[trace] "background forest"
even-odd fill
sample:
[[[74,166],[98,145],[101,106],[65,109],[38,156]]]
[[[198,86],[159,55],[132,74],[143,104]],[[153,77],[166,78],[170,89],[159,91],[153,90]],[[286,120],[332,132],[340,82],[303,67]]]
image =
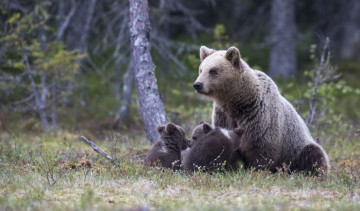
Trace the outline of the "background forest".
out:
[[[229,1],[225,3],[213,0],[191,1],[150,1],[150,13],[152,56],[155,63],[159,89],[170,121],[181,123],[191,117],[195,110],[205,108],[207,104],[194,94],[192,84],[197,77],[199,46],[204,45],[217,49],[226,49],[234,44],[239,48],[243,56],[252,67],[262,70],[277,79],[283,94],[288,96],[289,100],[299,106],[299,112],[306,112],[308,102],[295,100],[304,100],[308,82],[312,82],[312,70],[316,69],[325,37],[330,39],[330,62],[336,72],[324,86],[336,83],[335,90],[330,90],[330,86],[321,88],[323,96],[329,98],[336,98],[336,105],[326,111],[333,109],[354,121],[360,117],[359,101],[352,91],[358,87],[360,39],[360,3],[354,0],[343,3],[336,1]],[[142,124],[137,111],[137,104],[133,73],[134,66],[130,63],[129,10],[128,1],[16,1],[4,1],[1,5],[1,55],[0,59],[1,75],[1,89],[0,102],[2,129],[11,129],[29,128],[48,131],[62,129],[70,130],[85,129],[121,129],[140,128]],[[26,65],[30,67],[33,72],[27,72]]]
[[[243,170],[232,174],[196,174],[192,176],[176,175],[172,172],[144,168],[135,158],[149,149],[137,96],[134,77],[135,61],[131,56],[129,21],[129,0],[1,0],[0,5],[0,172],[3,178],[0,182],[0,208],[14,209],[39,208],[47,204],[59,209],[64,207],[56,203],[67,201],[68,209],[82,209],[124,207],[187,209],[236,208],[262,207],[287,209],[297,207],[308,209],[339,208],[359,209],[360,128],[360,1],[356,0],[274,0],[270,1],[250,0],[150,0],[149,5],[151,55],[156,67],[155,71],[160,97],[165,107],[167,119],[185,128],[187,135],[200,120],[210,121],[212,108],[210,101],[195,93],[192,86],[198,74],[199,58],[199,49],[201,45],[216,49],[226,49],[231,46],[238,47],[244,60],[252,67],[268,74],[276,81],[282,94],[292,103],[308,124],[314,137],[320,141],[329,154],[335,172],[328,178],[307,178],[302,176],[272,175],[262,172],[247,172]],[[95,140],[117,160],[116,164],[105,161],[79,140],[81,134]],[[241,195],[240,202],[227,202],[228,196]],[[274,196],[273,187],[284,190],[279,197]],[[182,196],[190,191],[198,201]],[[144,187],[145,194],[134,191],[136,187]],[[221,195],[228,187],[233,191],[230,195]],[[307,193],[305,199],[300,197],[302,190]],[[212,203],[205,203],[209,197],[214,198]],[[306,204],[314,195],[319,197]],[[117,187],[122,187],[120,192],[113,191]],[[244,203],[249,198],[255,198],[250,202]],[[254,187],[264,191],[253,191]],[[183,201],[190,201],[188,205],[184,205]]]

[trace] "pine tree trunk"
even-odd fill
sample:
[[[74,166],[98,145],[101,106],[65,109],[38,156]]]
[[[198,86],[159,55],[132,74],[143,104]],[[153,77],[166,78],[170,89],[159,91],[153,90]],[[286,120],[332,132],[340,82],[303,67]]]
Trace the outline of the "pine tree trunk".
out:
[[[269,70],[269,74],[273,77],[281,77],[288,78],[292,76],[296,73],[296,32],[294,4],[296,2],[293,0],[273,0],[271,7],[271,31],[270,36],[271,48]]]
[[[150,41],[149,43],[150,25],[148,11],[148,0],[129,0],[130,16],[130,36],[131,40],[132,54],[135,64],[135,79],[139,103],[140,105],[140,111],[145,127],[148,139],[153,143],[157,141],[158,135],[156,128],[158,124],[165,124],[167,121],[166,113],[158,92],[157,81],[155,75],[155,69],[150,52],[151,48]]]
[[[340,46],[340,53],[342,58],[347,59],[355,59],[360,60],[360,49],[359,51],[360,45],[360,1],[358,0],[350,0],[345,2],[344,3],[344,10],[343,8],[345,19],[343,25],[343,32],[342,43]]]

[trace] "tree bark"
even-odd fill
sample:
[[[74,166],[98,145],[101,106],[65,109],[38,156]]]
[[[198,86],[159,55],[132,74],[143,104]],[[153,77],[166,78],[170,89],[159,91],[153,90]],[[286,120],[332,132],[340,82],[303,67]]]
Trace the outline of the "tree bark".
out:
[[[55,132],[57,129],[57,110],[57,102],[58,82],[57,84],[56,76],[53,76],[52,80],[51,93],[52,102],[51,103],[51,115],[52,127]]]
[[[74,15],[77,8],[77,5],[74,0],[71,0],[71,2],[70,7],[71,7],[70,11],[66,17],[64,18],[64,13],[63,15],[65,8],[64,10],[65,5],[64,5],[65,3],[61,1],[59,3],[58,15],[60,19],[64,19],[64,20],[59,21],[57,31],[56,37],[56,41],[60,42],[63,38],[63,36],[70,22],[70,21]]]
[[[132,54],[135,64],[135,79],[139,103],[140,105],[140,111],[145,127],[148,139],[153,143],[157,141],[158,137],[158,133],[156,128],[158,124],[164,124],[167,122],[167,118],[163,103],[158,92],[157,81],[155,75],[155,67],[153,63],[150,51],[151,47],[149,40],[150,28],[148,9],[148,0],[129,0],[130,18],[130,36],[131,40]]]
[[[343,32],[342,43],[340,46],[341,50],[340,48],[341,57],[346,59],[350,59],[353,58],[359,60],[360,60],[359,52],[360,44],[360,1],[358,0],[350,0],[345,2],[343,11],[346,18],[344,19],[343,28]]]
[[[271,50],[270,55],[269,74],[273,77],[281,77],[288,78],[292,76],[296,73],[296,31],[294,6],[295,0],[272,0],[271,11],[271,18],[270,25],[271,29],[270,38]]]
[[[66,26],[66,40],[67,48],[70,50],[78,49],[78,54],[83,54],[87,52],[88,48],[88,39],[95,10],[97,0],[78,0],[76,4],[71,4],[71,10],[66,18],[71,18],[70,22],[68,26]],[[85,66],[85,59],[81,59],[83,60],[77,61],[79,64],[79,75],[80,81],[79,85],[81,90],[82,97],[80,103],[82,107],[87,108],[88,106],[87,94],[85,84],[84,78]],[[68,82],[66,86],[67,92],[72,92],[74,87],[73,82]],[[68,100],[63,98],[65,106]],[[74,14],[70,17],[72,10],[75,10]]]
[[[35,99],[36,109],[38,113],[40,118],[45,132],[49,132],[49,126],[48,121],[46,115],[45,109],[46,105],[46,98],[43,100],[42,100],[38,91],[36,87],[36,83],[34,77],[33,79],[33,75],[28,58],[28,56],[24,49],[23,50],[23,54],[27,72],[28,77],[31,84],[33,95],[34,93]],[[47,86],[43,83],[42,85],[46,87]]]
[[[129,110],[130,102],[131,104],[133,86],[134,76],[134,70],[135,66],[134,61],[135,60],[130,57],[130,62],[125,74],[124,73],[123,80],[123,90],[122,88],[123,94],[123,98],[121,106],[119,110],[116,114],[116,116],[113,123],[113,128],[117,128],[120,119],[125,120],[129,119],[128,118]]]

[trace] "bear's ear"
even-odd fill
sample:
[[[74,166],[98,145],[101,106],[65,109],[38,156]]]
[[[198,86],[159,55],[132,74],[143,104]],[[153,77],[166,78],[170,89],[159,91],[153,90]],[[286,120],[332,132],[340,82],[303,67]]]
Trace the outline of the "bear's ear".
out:
[[[243,134],[244,130],[242,128],[238,127],[239,128],[236,128],[233,130],[235,134],[238,134],[236,135],[241,136]]]
[[[176,131],[177,129],[176,125],[175,125],[172,123],[168,123],[166,126],[166,130],[168,133],[172,133]]]
[[[215,52],[215,50],[208,48],[204,46],[201,46],[200,49],[200,58],[201,62],[208,56]]]
[[[199,125],[205,123],[202,119],[198,124]]]
[[[163,125],[158,125],[157,128],[158,133],[161,134],[165,131],[165,126]]]
[[[210,125],[206,123],[204,123],[203,126],[203,130],[205,134],[209,133],[212,129]]]
[[[233,66],[237,67],[235,68],[240,68],[240,60],[241,58],[239,50],[235,47],[231,47],[227,50],[225,58],[231,62]]]

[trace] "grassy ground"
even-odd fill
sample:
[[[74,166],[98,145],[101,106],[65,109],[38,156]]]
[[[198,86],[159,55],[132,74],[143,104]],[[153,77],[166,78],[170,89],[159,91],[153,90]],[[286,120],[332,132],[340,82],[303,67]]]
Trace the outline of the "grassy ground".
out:
[[[358,131],[349,129],[347,138],[333,137],[330,133],[323,143],[331,159],[332,168],[331,173],[323,177],[306,177],[300,174],[290,175],[282,173],[255,172],[248,170],[241,169],[236,172],[217,173],[212,175],[204,173],[189,174],[156,168],[144,167],[141,155],[151,147],[142,135],[120,134],[111,133],[105,136],[105,141],[97,141],[92,137],[95,142],[119,161],[120,165],[115,165],[101,157],[79,139],[80,134],[71,134],[63,131],[56,136],[41,134],[17,134],[1,133],[0,152],[0,210],[90,210],[97,209],[112,210],[116,209],[123,210],[159,210],[223,210],[256,209],[267,210],[359,210],[360,184],[360,140]]]

